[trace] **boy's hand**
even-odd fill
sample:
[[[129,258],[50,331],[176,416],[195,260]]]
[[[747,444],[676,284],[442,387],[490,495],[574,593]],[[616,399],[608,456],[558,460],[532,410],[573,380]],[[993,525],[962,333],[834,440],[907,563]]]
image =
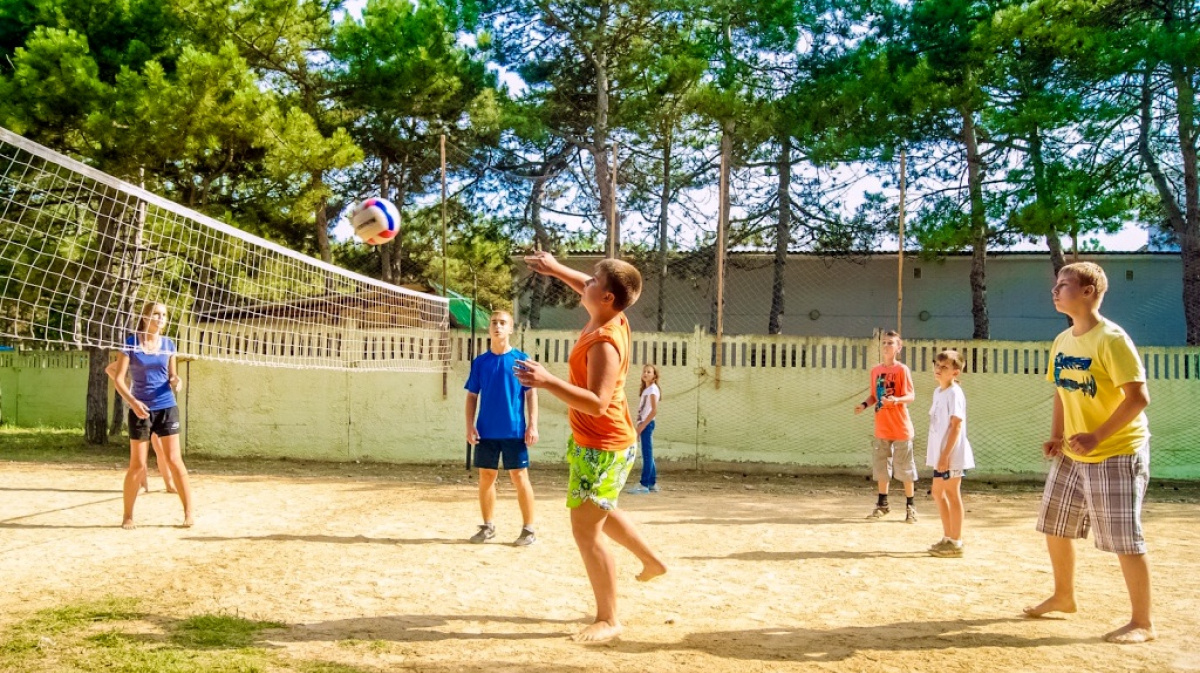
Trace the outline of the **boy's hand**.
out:
[[[544,387],[547,382],[553,377],[539,362],[531,360],[523,360],[517,362],[513,368],[514,373],[519,382],[524,386],[532,388]]]
[[[1043,443],[1042,448],[1044,457],[1048,459],[1053,458],[1061,454],[1063,440],[1060,438],[1049,440]]]
[[[531,271],[542,274],[548,274],[556,261],[551,253],[544,251],[536,251],[524,257],[524,262]]]
[[[527,446],[532,446],[537,444],[539,440],[539,433],[537,427],[527,427],[527,430],[525,434],[525,442]]]
[[[1067,441],[1073,453],[1077,455],[1084,456],[1089,454],[1097,447],[1100,442],[1094,433],[1080,433],[1069,437]]]
[[[948,472],[950,469],[948,460],[939,460],[936,469],[937,472]]]
[[[177,393],[181,391],[182,386],[182,382],[181,378],[177,375],[170,377],[170,386],[173,392]]]
[[[476,427],[472,425],[467,428],[466,439],[467,443],[473,445],[478,445],[480,437]]]

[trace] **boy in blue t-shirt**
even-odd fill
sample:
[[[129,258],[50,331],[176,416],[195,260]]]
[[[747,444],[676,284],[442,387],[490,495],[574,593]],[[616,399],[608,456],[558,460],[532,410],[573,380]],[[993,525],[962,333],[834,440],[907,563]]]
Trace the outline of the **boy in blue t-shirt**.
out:
[[[513,371],[517,362],[528,359],[526,354],[511,347],[510,338],[514,328],[512,315],[505,311],[494,311],[489,319],[490,350],[474,358],[466,387],[466,412],[467,442],[475,446],[474,463],[480,472],[479,495],[483,523],[470,539],[471,543],[482,543],[496,536],[492,518],[496,497],[495,484],[501,459],[515,488],[523,520],[523,529],[513,545],[527,546],[536,542],[534,527],[534,496],[527,470],[529,463],[528,446],[536,444],[539,437],[537,428],[538,410],[536,389],[521,386]]]

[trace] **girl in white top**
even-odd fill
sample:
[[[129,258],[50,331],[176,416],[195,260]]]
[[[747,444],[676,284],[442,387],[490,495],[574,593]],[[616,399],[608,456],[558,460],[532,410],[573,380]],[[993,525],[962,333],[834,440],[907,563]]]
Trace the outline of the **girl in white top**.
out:
[[[659,489],[656,483],[657,473],[653,455],[653,435],[659,400],[661,395],[658,385],[659,374],[655,365],[647,364],[643,368],[641,378],[641,389],[637,423],[636,429],[639,437],[643,462],[639,485],[630,490],[630,494],[640,494],[657,493]]]
[[[934,391],[930,411],[929,440],[926,465],[934,468],[932,494],[938,507],[944,533],[942,540],[928,548],[931,555],[942,557],[961,557],[963,553],[962,534],[964,511],[960,489],[964,472],[975,467],[972,449],[967,438],[966,399],[956,380],[965,364],[962,357],[956,350],[944,350],[936,356],[933,370],[939,387]]]

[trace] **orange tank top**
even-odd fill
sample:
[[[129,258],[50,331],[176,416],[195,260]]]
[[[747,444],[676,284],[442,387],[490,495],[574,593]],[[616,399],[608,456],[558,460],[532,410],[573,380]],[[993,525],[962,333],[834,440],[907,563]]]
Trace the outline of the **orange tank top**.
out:
[[[583,447],[611,451],[624,450],[636,443],[636,431],[630,413],[625,387],[630,361],[631,330],[626,316],[622,312],[608,323],[591,332],[582,334],[572,349],[569,359],[569,383],[586,389],[588,380],[587,363],[589,350],[597,343],[606,342],[613,344],[619,355],[619,371],[613,395],[608,407],[598,416],[589,415],[574,409],[568,409],[569,423],[576,444]]]

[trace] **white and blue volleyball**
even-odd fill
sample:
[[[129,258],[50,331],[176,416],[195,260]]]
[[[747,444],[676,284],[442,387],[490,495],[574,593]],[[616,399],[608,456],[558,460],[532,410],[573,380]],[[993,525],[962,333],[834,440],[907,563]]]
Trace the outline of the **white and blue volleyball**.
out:
[[[365,243],[369,245],[378,245],[393,239],[398,234],[400,223],[400,216],[398,210],[389,200],[374,197],[366,200],[357,206],[351,216],[351,222],[356,236]]]

